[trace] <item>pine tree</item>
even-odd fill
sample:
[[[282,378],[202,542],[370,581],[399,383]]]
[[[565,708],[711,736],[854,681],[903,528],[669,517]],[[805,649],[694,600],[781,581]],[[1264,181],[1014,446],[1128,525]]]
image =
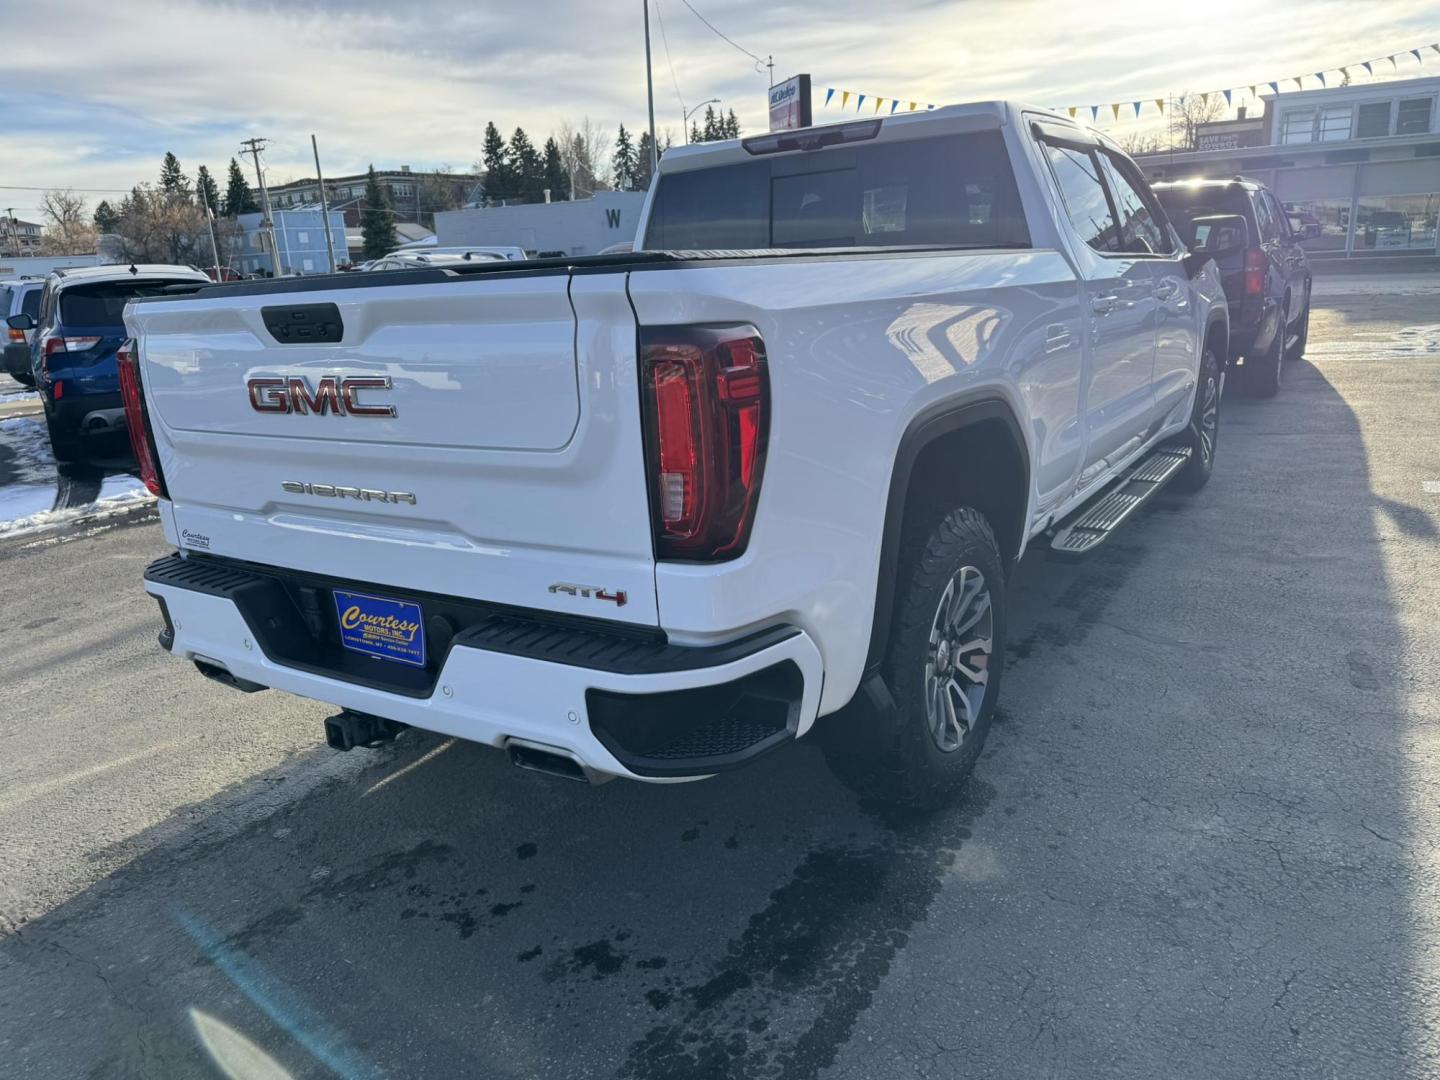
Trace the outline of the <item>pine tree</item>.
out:
[[[167,152],[164,157],[160,177],[160,188],[169,198],[187,201],[191,199],[191,187],[189,179],[183,172],[176,156],[173,152]]]
[[[714,141],[724,138],[724,120],[718,116],[712,106],[707,106],[705,110],[701,141]]]
[[[386,189],[381,185],[371,164],[368,170],[364,197],[365,207],[361,215],[361,224],[363,243],[363,257],[367,259],[380,258],[394,249],[398,244],[392,207]]]
[[[741,133],[738,118],[732,108],[722,124],[723,137],[731,139],[739,138]]]
[[[512,183],[515,194],[521,201],[527,203],[543,201],[544,179],[540,155],[523,129],[517,127],[511,137],[508,148],[508,156],[513,179]]]
[[[634,147],[629,134],[621,123],[618,130],[612,162],[615,186],[617,190],[632,190],[635,179],[635,167],[636,161]]]
[[[253,192],[246,181],[242,170],[236,159],[232,157],[229,164],[226,192],[224,202],[223,213],[232,218],[238,215],[258,212],[259,208]]]
[[[486,177],[484,182],[486,201],[490,203],[499,203],[514,196],[514,181],[505,141],[492,121],[486,127],[482,149],[481,163]]]
[[[690,131],[689,141],[692,143],[699,143],[705,141],[703,134],[699,126],[697,121],[692,120],[692,125]]]
[[[115,233],[120,223],[120,214],[111,205],[108,201],[102,200],[97,206],[93,216],[93,223],[98,233]]]
[[[554,137],[548,138],[544,146],[542,171],[544,179],[544,187],[549,189],[551,201],[565,201],[571,197],[569,177],[567,173],[559,147]]]
[[[217,185],[206,166],[202,165],[197,169],[196,186],[196,194],[203,207],[208,207],[211,212],[219,213],[219,194]]]

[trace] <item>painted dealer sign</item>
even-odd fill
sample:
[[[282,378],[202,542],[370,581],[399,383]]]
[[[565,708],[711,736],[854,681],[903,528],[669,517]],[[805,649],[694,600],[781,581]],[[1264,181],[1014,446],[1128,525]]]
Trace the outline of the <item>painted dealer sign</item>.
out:
[[[769,91],[769,131],[779,131],[812,126],[810,74],[801,74],[771,87]]]

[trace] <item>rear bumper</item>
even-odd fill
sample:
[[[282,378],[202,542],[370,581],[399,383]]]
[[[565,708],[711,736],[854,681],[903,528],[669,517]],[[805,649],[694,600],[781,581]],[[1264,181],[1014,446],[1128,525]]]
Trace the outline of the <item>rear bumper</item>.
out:
[[[162,641],[174,655],[220,667],[234,678],[499,748],[517,741],[563,751],[597,773],[654,781],[694,778],[737,767],[803,734],[817,715],[822,681],[821,657],[811,638],[795,627],[775,627],[723,646],[688,648],[586,626],[568,626],[498,611],[457,632],[426,685],[388,688],[347,672],[345,678],[295,658],[295,647],[274,631],[295,613],[257,617],[266,606],[285,605],[275,577],[209,560],[184,560],[174,555],[147,568],[145,589],[161,603],[168,623]],[[398,665],[361,658],[368,667],[394,668]]]

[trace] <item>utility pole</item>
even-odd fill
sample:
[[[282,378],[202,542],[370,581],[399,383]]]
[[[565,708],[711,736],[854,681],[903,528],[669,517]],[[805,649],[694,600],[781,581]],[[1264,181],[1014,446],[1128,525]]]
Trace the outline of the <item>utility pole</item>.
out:
[[[773,75],[774,69],[773,55],[767,54],[767,63],[766,65],[768,69],[770,87],[775,87]]]
[[[215,217],[213,211],[208,202],[208,198],[202,189],[200,193],[203,207],[206,214],[209,233],[212,246],[212,257],[214,266],[216,283],[220,282],[222,278],[218,256],[218,243],[215,228]]]
[[[328,214],[328,203],[318,153],[318,146],[315,135],[312,133],[312,149],[314,153],[321,206],[322,210],[323,228],[326,241],[327,254],[332,274],[338,270],[335,258]]]
[[[252,153],[262,196],[262,223],[269,238],[275,277],[281,276],[283,272],[268,193],[259,159],[260,151],[264,149],[267,140],[260,138],[252,138],[242,142],[242,152]]]
[[[655,177],[658,171],[658,145],[656,139],[656,132],[654,111],[653,78],[648,13],[648,0],[643,0],[647,86],[649,116],[650,148],[650,177]]]

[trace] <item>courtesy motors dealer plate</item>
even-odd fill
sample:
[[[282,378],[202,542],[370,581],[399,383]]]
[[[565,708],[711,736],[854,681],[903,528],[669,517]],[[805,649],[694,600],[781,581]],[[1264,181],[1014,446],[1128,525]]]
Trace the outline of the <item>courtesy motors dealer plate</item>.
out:
[[[419,604],[341,590],[333,590],[341,643],[347,649],[372,657],[423,667],[427,663],[422,611]]]

